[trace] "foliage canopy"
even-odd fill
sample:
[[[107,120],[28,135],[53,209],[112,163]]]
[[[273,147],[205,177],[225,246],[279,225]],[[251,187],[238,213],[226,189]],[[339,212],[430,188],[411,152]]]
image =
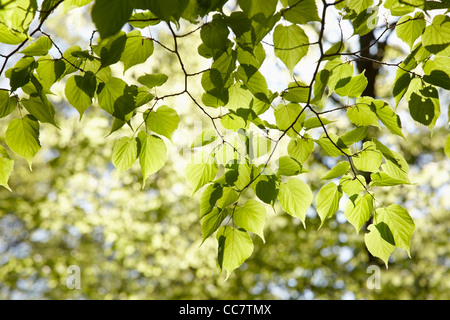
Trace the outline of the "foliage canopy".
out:
[[[44,0],[39,7],[36,0],[1,1],[0,10],[0,42],[13,47],[8,53],[2,53],[1,76],[9,79],[9,88],[0,89],[0,116],[9,120],[4,136],[6,145],[1,148],[0,184],[9,190],[8,179],[14,172],[14,154],[25,159],[31,170],[33,159],[41,148],[40,129],[42,125],[60,127],[55,117],[58,111],[50,99],[54,83],[64,83],[64,96],[83,118],[89,108],[101,108],[112,122],[110,133],[124,132],[112,147],[111,161],[120,173],[127,170],[136,162],[140,164],[143,190],[148,178],[160,170],[167,161],[167,147],[183,119],[178,115],[177,106],[161,104],[165,99],[186,95],[203,114],[210,126],[193,139],[191,156],[186,168],[186,177],[192,188],[192,196],[201,191],[200,210],[202,243],[215,233],[217,241],[217,265],[228,276],[250,257],[254,249],[252,233],[264,240],[267,211],[279,204],[283,210],[306,226],[308,213],[313,203],[320,220],[320,228],[324,228],[337,211],[341,200],[346,195],[345,216],[358,233],[366,226],[365,245],[372,255],[383,260],[385,265],[396,247],[409,251],[415,223],[406,209],[395,203],[382,203],[376,196],[380,189],[410,184],[408,163],[402,154],[391,149],[386,141],[393,135],[406,139],[397,107],[401,100],[406,100],[410,117],[432,134],[441,113],[440,92],[450,89],[450,22],[448,1],[371,1],[339,0],[334,2],[307,0],[239,0],[234,8],[224,0],[201,1],[193,0],[139,0],[127,1],[94,0],[90,16],[96,27],[91,33],[88,47],[71,45],[63,49],[44,28],[46,20],[61,5],[65,13],[92,1]],[[123,65],[123,74],[150,59],[155,50],[163,50],[175,57],[184,79],[182,90],[159,96],[158,90],[171,75],[140,72],[134,84],[111,72],[116,65]],[[395,76],[390,99],[383,100],[366,93],[366,89],[370,83],[365,70],[358,70],[356,63],[360,60],[394,68]],[[409,51],[397,64],[366,57],[364,53],[376,47],[384,34],[394,32],[406,45]],[[328,180],[315,195],[303,175],[313,169],[309,160],[315,151],[332,158],[335,164],[321,179]],[[271,90],[271,78],[260,71],[269,49],[280,60],[292,77],[280,90]],[[212,61],[209,68],[199,71],[190,69],[179,51],[179,42],[194,36],[200,36],[201,44],[190,51]],[[346,41],[351,36],[363,36],[375,30],[379,33],[374,41],[356,51],[348,51]],[[326,43],[325,36],[332,13],[338,22],[340,38],[333,43]],[[171,33],[170,44],[143,33],[164,24]],[[334,130],[335,114],[344,111],[351,125],[343,134]],[[381,9],[396,22],[377,23]],[[344,34],[341,20],[347,20],[353,27],[352,34]],[[202,94],[198,96],[192,92],[192,81],[202,84]],[[441,145],[449,155],[450,135]],[[298,70],[309,70],[306,78],[299,79]],[[181,24],[190,25],[190,31],[180,34]],[[326,108],[326,100],[335,100],[337,107]],[[303,64],[308,56],[315,60],[311,67]],[[132,25],[131,31],[125,32],[125,24]],[[58,52],[56,59],[51,52]]]

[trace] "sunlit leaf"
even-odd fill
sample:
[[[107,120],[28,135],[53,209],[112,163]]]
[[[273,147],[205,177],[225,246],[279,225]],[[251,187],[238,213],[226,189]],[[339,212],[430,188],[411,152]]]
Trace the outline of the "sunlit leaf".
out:
[[[137,140],[134,138],[127,137],[123,137],[116,141],[112,153],[112,162],[119,172],[122,172],[130,168],[137,159],[138,155]]]
[[[148,58],[152,55],[154,48],[153,41],[150,39],[142,36],[139,30],[133,30],[127,34],[127,38],[125,44],[125,46],[121,55],[120,59],[124,64],[124,72],[133,66],[139,64],[146,62]]]
[[[159,107],[156,111],[148,111],[143,115],[146,125],[148,129],[153,131],[166,137],[171,140],[173,133],[177,128],[180,121],[180,118],[175,110],[164,105]]]
[[[36,154],[41,148],[39,138],[39,123],[34,117],[30,115],[26,115],[25,117],[19,119],[15,119],[11,120],[6,131],[5,136],[6,142],[11,150],[20,156],[26,159],[31,170],[32,160]]]
[[[261,203],[256,200],[251,199],[247,201],[243,207],[236,207],[233,217],[234,222],[241,228],[245,229],[247,231],[257,234],[264,242],[264,236],[263,231],[265,223],[266,213],[266,209]]]
[[[6,150],[1,146],[0,147],[0,186],[2,186],[11,191],[10,186],[9,188],[8,181],[10,176],[13,171],[14,165],[14,160],[12,160]]]
[[[167,148],[163,140],[156,136],[147,134],[143,131],[138,132],[138,138],[140,142],[139,162],[141,169],[143,177],[143,184],[142,188],[145,188],[145,183],[147,179],[150,175],[155,173],[163,167],[166,162],[167,158]]]
[[[290,178],[286,183],[282,182],[279,188],[278,199],[283,210],[289,214],[300,219],[304,226],[307,211],[310,206],[312,202],[313,196],[310,187],[304,182],[300,180],[295,178]]]
[[[253,251],[253,243],[250,237],[246,231],[242,229],[238,229],[228,226],[224,226],[219,229],[216,236],[218,241],[218,265],[221,270],[225,269],[227,273],[225,278],[227,279],[233,271],[237,268],[248,258],[249,258]]]
[[[319,191],[316,201],[317,205],[317,212],[321,220],[321,226],[324,224],[325,220],[334,215],[339,208],[339,202],[342,196],[342,192],[339,186],[331,182],[322,187]]]
[[[368,221],[371,216],[373,209],[373,196],[369,194],[366,194],[362,196],[356,194],[348,198],[344,211],[345,216],[350,223],[355,227],[356,233],[358,233],[363,225]]]
[[[288,69],[292,72],[294,68],[303,57],[308,53],[309,45],[309,38],[305,33],[302,28],[297,25],[288,25],[290,26],[276,25],[273,36],[275,52],[275,55],[286,65]]]

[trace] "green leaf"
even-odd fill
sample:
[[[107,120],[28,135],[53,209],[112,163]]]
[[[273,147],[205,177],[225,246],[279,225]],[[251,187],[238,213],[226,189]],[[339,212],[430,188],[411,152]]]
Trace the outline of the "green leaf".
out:
[[[360,127],[357,127],[354,129],[345,133],[341,138],[342,142],[346,145],[350,145],[359,141],[363,140],[367,135],[368,131],[368,127],[364,126]]]
[[[325,52],[326,55],[338,55],[346,49],[346,44],[343,42],[339,41],[331,45]],[[331,60],[336,58],[334,57],[324,57],[323,61],[324,60]],[[326,68],[322,69],[329,72],[330,71]]]
[[[63,15],[64,15],[69,11],[86,5],[92,2],[94,0],[66,0],[62,3],[63,9]]]
[[[137,94],[134,97],[135,107],[137,108],[146,104],[151,101],[154,97],[151,93],[149,93],[147,88],[143,87],[139,87],[137,90]],[[130,90],[130,94],[134,94],[133,90]]]
[[[315,103],[320,102],[324,95],[328,80],[331,73],[330,71],[324,68],[318,72],[315,78],[314,85],[314,98],[310,102]]]
[[[52,124],[56,126],[55,119],[54,120],[55,115],[55,111],[54,107],[46,97],[45,95],[39,96],[35,94],[31,94],[29,99],[22,99],[21,102],[25,109],[38,120],[43,123],[48,123]]]
[[[278,199],[283,210],[292,216],[297,217],[301,220],[305,227],[305,220],[307,211],[311,204],[313,199],[313,195],[310,188],[307,184],[300,180],[295,178],[290,178],[286,183],[282,182],[279,188]]]
[[[305,118],[305,112],[302,112],[302,107],[298,104],[290,103],[286,105],[284,104],[280,104],[275,108],[274,113],[276,121],[277,126],[280,131],[286,131],[290,126],[291,128],[287,131],[288,136],[292,138],[296,138],[298,133],[302,130],[302,124]],[[291,126],[295,121],[295,124],[291,127]]]
[[[357,98],[355,105],[347,108],[347,116],[351,122],[358,126],[375,126],[380,128],[378,121],[379,120],[375,112],[371,108],[371,100],[366,98],[367,97]]]
[[[225,278],[227,279],[235,269],[239,267],[253,252],[253,244],[251,238],[245,230],[233,228],[229,226],[225,226],[220,228],[216,235],[218,242],[218,265],[221,271],[225,269],[227,273]]]
[[[407,91],[412,78],[412,76],[407,72],[399,68],[396,72],[396,76],[394,84],[392,91],[395,101],[397,107],[404,95]],[[400,65],[402,68],[404,67]]]
[[[268,97],[268,88],[267,84],[266,79],[254,66],[250,65],[239,65],[238,70],[237,68],[236,76],[239,80],[243,82],[247,88],[254,96],[256,98],[262,101],[269,103],[271,102]]]
[[[321,220],[321,227],[327,218],[331,217],[339,208],[339,202],[343,194],[340,187],[334,183],[330,182],[322,187],[319,191],[316,200],[317,205],[316,209],[319,216]]]
[[[228,90],[229,98],[228,102],[225,106],[227,109],[236,111],[241,108],[250,108],[250,105],[253,99],[253,95],[241,82],[237,82],[230,86]]]
[[[8,27],[13,30],[16,30],[27,35],[29,26],[33,20],[38,9],[37,0],[15,0],[13,1],[2,1],[2,6],[0,12],[0,20]]]
[[[202,193],[200,201],[200,218],[202,218],[207,214],[211,212],[215,207],[218,200],[223,197],[224,189],[224,187],[218,183],[214,183],[207,186]],[[218,208],[221,209],[223,208]]]
[[[65,68],[65,64],[64,60],[60,59],[52,59],[50,55],[45,56],[38,59],[38,67],[36,68],[36,72],[43,85],[45,89],[50,90],[50,89],[54,83],[61,79],[64,74]]]
[[[354,30],[353,35],[357,35],[362,36],[372,31],[377,25],[379,20],[378,16],[379,6],[374,7],[370,7],[362,11],[361,11],[354,19],[352,15],[351,21]]]
[[[409,168],[408,164],[406,161],[400,154],[394,151],[390,151],[393,157],[387,158],[386,159],[386,163],[385,163],[381,166],[386,173],[395,178],[407,181],[409,184],[409,176],[408,178]]]
[[[261,175],[256,183],[255,188],[255,192],[258,198],[262,201],[273,206],[278,195],[278,191],[277,184],[278,178],[274,175]]]
[[[410,255],[410,241],[414,231],[415,227],[414,221],[406,210],[397,204],[394,204],[387,207],[380,208],[376,209],[374,217],[374,223],[378,230],[381,224],[386,228],[388,228],[392,234],[392,238],[395,243],[390,243],[407,251]]]
[[[203,42],[206,46],[212,49],[217,50],[225,50],[228,45],[229,39],[228,40],[229,31],[227,26],[224,20],[221,15],[217,14],[213,16],[212,21],[201,28],[200,35]]]
[[[13,68],[9,69],[5,72],[5,76],[10,79],[10,84],[12,92],[16,91],[19,87],[25,86],[30,80],[32,72],[37,66],[36,62],[35,62],[34,58],[30,57],[23,57],[15,64]]]
[[[185,10],[190,0],[168,0],[164,1],[158,0],[134,0],[133,5],[135,9],[145,9],[149,10],[158,17],[166,21],[174,21],[178,22],[180,18]]]
[[[302,102],[304,103],[308,102],[309,94],[309,87],[300,81],[296,81],[298,82],[293,82],[289,83],[287,90],[284,90],[281,94],[281,95],[285,100],[296,103]]]
[[[368,226],[369,233],[366,233],[364,237],[366,246],[369,252],[374,256],[379,258],[385,262],[386,268],[388,265],[388,259],[396,247],[389,242],[391,241],[385,240],[390,238],[390,235],[388,231],[380,226],[378,229],[374,224]]]
[[[32,160],[36,154],[41,148],[39,140],[39,123],[34,117],[30,115],[26,115],[25,117],[19,119],[15,119],[11,120],[6,131],[5,136],[6,142],[11,150],[20,156],[26,159],[28,163],[31,171]]]
[[[251,65],[253,65],[255,68],[259,69],[263,63],[266,57],[266,53],[264,47],[262,43],[258,43],[254,48],[252,48],[244,46],[238,46],[236,50],[237,52],[237,59],[240,64]]]
[[[341,155],[350,154],[350,150],[347,147],[337,135],[330,133],[329,132],[328,137],[327,137],[325,133],[323,133],[318,140],[314,140],[323,150],[326,154],[333,157],[337,157]]]
[[[294,158],[300,162],[300,163],[304,164],[310,156],[314,148],[314,142],[312,138],[309,134],[304,134],[303,138],[299,138],[291,139],[288,145],[287,150],[288,154],[293,158]]]
[[[305,33],[302,28],[297,25],[288,25],[290,26],[276,25],[273,36],[275,54],[286,66],[292,73],[294,68],[299,62],[307,53],[309,48],[309,38]]]
[[[163,167],[166,162],[167,158],[167,147],[162,139],[154,135],[147,135],[144,131],[140,131],[137,136],[140,143],[139,162],[141,169],[143,177],[143,181],[142,190],[145,186],[145,182],[150,175],[155,173]]]
[[[228,143],[221,143],[215,151],[216,158],[219,163],[223,165],[238,163],[243,160],[241,156],[243,151],[241,142],[236,138]]]
[[[123,95],[124,92],[127,85],[126,82],[119,78],[112,77],[105,83],[100,83],[97,93],[99,106],[110,114],[114,114],[115,110],[114,106],[119,97]]]
[[[3,118],[7,116],[13,112],[17,106],[17,98],[13,97],[10,97],[9,92],[5,90],[0,90],[0,118]]]
[[[265,223],[266,215],[266,209],[261,203],[256,200],[250,199],[245,204],[243,207],[236,207],[233,217],[233,221],[241,228],[246,229],[244,230],[257,234],[265,243],[263,231]]]
[[[120,173],[130,168],[137,159],[138,155],[138,151],[137,140],[134,138],[127,137],[123,137],[116,141],[112,153],[112,161],[113,165],[117,168]]]
[[[350,79],[346,78],[339,80],[336,84],[336,88],[335,92],[342,97],[346,96],[355,98],[360,96],[363,92],[367,86],[368,82],[364,72],[356,76],[350,78]]]
[[[278,169],[277,171],[277,175],[292,176],[297,175],[303,172],[306,172],[303,168],[300,162],[289,156],[281,156],[277,161]]]
[[[249,127],[249,123],[246,122],[246,120],[234,113],[230,112],[229,112],[220,119],[221,123],[226,129],[233,130],[245,129],[246,131]]]
[[[289,7],[285,9],[282,15],[286,20],[295,24],[305,24],[312,21],[320,21],[318,14],[317,6],[315,0],[304,0],[300,1],[296,0],[289,0],[288,3]]]
[[[67,49],[63,54],[63,61],[65,66],[63,69],[63,76],[67,75],[76,71],[77,71],[83,62],[83,58],[76,57],[76,52],[78,52],[82,51],[81,47],[77,46],[72,46]]]
[[[149,88],[149,89],[163,85],[168,79],[168,76],[164,74],[144,74],[137,79],[139,83]]]
[[[344,84],[344,81],[348,81],[352,78],[354,70],[352,65],[348,63],[344,63],[340,58],[335,60],[329,61],[330,65],[329,67],[331,73],[328,80],[327,84],[329,89],[328,95],[331,95],[335,90],[340,80],[340,84]]]
[[[408,104],[409,110],[411,115],[414,120],[428,127],[432,131],[438,118],[440,114],[440,106],[438,92],[435,87],[431,86],[426,86],[421,89],[417,91],[413,91],[409,97]]]
[[[306,119],[304,123],[303,122],[303,126],[306,131],[311,129],[321,127],[331,123],[336,122],[327,119],[323,117],[314,116],[314,117]]]
[[[368,194],[362,195],[355,194],[350,196],[346,203],[344,211],[345,216],[350,223],[354,226],[357,234],[358,234],[361,228],[369,219],[373,211],[373,199],[372,195]]]
[[[382,123],[387,127],[390,132],[399,136],[406,139],[402,132],[402,126],[400,118],[393,110],[388,103],[381,100],[373,100],[371,106],[374,106],[375,108],[371,107],[371,109],[375,109],[375,112]]]
[[[149,26],[155,25],[161,22],[161,20],[155,16],[152,12],[146,11],[148,12],[134,12],[130,18],[128,22],[135,28],[138,28],[143,29]]]
[[[50,39],[46,36],[42,36],[32,43],[30,45],[20,52],[26,56],[45,56],[51,48],[52,47],[52,43]]]
[[[127,40],[126,32],[121,31],[120,32],[110,37],[105,39],[101,39],[98,45],[94,47],[94,52],[100,57],[101,63],[101,68],[107,67],[116,63],[120,60],[124,51]]]
[[[395,31],[397,36],[412,48],[416,40],[422,35],[426,25],[425,18],[424,14],[421,12],[417,12],[414,17],[408,16],[404,16],[400,18],[396,25]]]
[[[378,172],[376,173],[372,173],[371,175],[371,179],[372,181],[370,185],[373,186],[381,186],[381,187],[398,185],[405,184],[409,184],[411,183],[407,180],[402,179],[397,177],[392,177],[388,174],[385,172]]]
[[[111,130],[108,136],[110,135],[114,132],[122,128],[127,122],[127,121],[121,119],[115,118],[114,117]]]
[[[218,208],[223,209],[236,202],[239,198],[239,193],[232,188],[230,187],[223,187],[223,189],[222,196],[217,200],[216,205]]]
[[[92,9],[91,13],[92,19],[102,39],[105,39],[110,36],[114,35],[120,31],[123,26],[129,19],[131,15],[133,9],[131,5],[130,1],[114,0],[96,0]]]
[[[450,90],[450,57],[440,56],[435,56],[433,60],[427,60],[424,65],[423,69],[426,74],[423,76],[423,80],[428,83],[437,86],[439,86],[445,89]]]
[[[227,216],[227,210],[222,210],[216,207],[217,208],[213,208],[210,212],[205,215],[204,215],[201,226],[202,230],[202,243],[218,229],[223,221]]]
[[[217,136],[217,132],[213,129],[206,129],[199,135],[195,137],[191,145],[191,148],[194,148],[207,145],[211,143],[216,140]]]
[[[133,30],[127,34],[125,46],[121,55],[120,59],[124,64],[124,73],[133,66],[146,62],[148,58],[152,55],[154,50],[154,46],[153,42],[150,38],[142,37],[140,30]]]
[[[261,19],[259,18],[266,19],[273,15],[275,12],[278,1],[276,0],[267,0],[263,2],[259,0],[238,0],[239,5],[244,13],[248,18]]]
[[[382,155],[376,147],[375,143],[371,141],[366,141],[363,145],[362,151],[353,156],[353,160],[355,167],[359,170],[369,172],[376,172],[378,171],[382,161]]]
[[[11,191],[10,186],[9,188],[8,181],[10,176],[13,170],[14,164],[14,160],[10,159],[9,155],[5,149],[1,146],[0,147],[0,186],[3,186],[10,191]]]
[[[233,164],[229,164],[227,167],[231,168],[231,170],[227,171],[225,175],[229,175],[230,180],[234,180],[235,181],[230,181],[230,185],[234,185],[240,191],[249,186],[250,182],[254,182],[255,177],[259,174],[259,169],[252,164],[247,163],[249,162],[245,162],[243,163]]]
[[[13,45],[17,45],[21,43],[27,39],[27,38],[26,34],[24,34],[16,30],[13,30],[9,28],[1,22],[0,23],[0,43],[8,44]]]
[[[344,161],[337,164],[337,165],[327,172],[328,173],[321,178],[323,181],[324,179],[328,180],[336,178],[345,174],[348,173],[348,172],[350,168],[350,164],[346,161]]]
[[[384,2],[384,7],[389,10],[393,16],[402,16],[409,13],[413,12],[415,9],[414,7],[404,3],[407,1],[401,0],[389,0]],[[407,0],[410,1],[412,0]]]
[[[392,151],[378,140],[375,138],[372,139],[372,140],[375,144],[377,148],[387,160],[397,163],[398,162],[393,152],[394,151]]]
[[[80,121],[86,109],[92,104],[92,100],[94,96],[97,84],[95,76],[90,72],[86,72],[83,76],[77,75],[71,76],[67,81],[65,87],[65,95],[70,104],[76,108],[80,114]]]
[[[362,175],[357,175],[354,179],[353,177],[349,175],[344,175],[340,180],[339,184],[343,192],[349,196],[350,197],[354,195],[354,194],[358,194],[365,189],[366,180],[365,179]]]
[[[357,13],[359,13],[365,10],[370,7],[373,3],[373,0],[347,0],[346,2],[348,9],[355,11]]]
[[[450,17],[443,15],[436,15],[433,19],[432,24],[426,27],[424,32],[422,36],[422,43],[426,49],[430,52],[434,54],[440,54],[448,56],[449,52],[450,38],[448,35],[450,34]]]
[[[148,129],[153,131],[166,137],[171,141],[173,132],[177,129],[180,119],[176,111],[164,105],[159,107],[156,111],[146,111],[143,116]]]
[[[228,89],[233,83],[231,76],[232,72],[236,69],[236,55],[234,51],[229,48],[215,59],[211,66],[211,69],[202,74],[201,82],[202,86],[205,91],[202,101],[209,106],[215,107],[222,106],[228,102]],[[250,68],[248,78],[245,73],[245,69],[242,69],[240,74],[235,74],[245,83],[251,78],[252,74]],[[254,79],[263,78],[261,74]],[[258,81],[252,85],[255,86]],[[252,90],[257,88],[253,87]]]
[[[202,152],[195,154],[191,157],[191,163],[187,164],[186,171],[186,176],[193,189],[192,194],[193,196],[197,190],[214,179],[216,175],[218,170],[218,166],[213,156]]]

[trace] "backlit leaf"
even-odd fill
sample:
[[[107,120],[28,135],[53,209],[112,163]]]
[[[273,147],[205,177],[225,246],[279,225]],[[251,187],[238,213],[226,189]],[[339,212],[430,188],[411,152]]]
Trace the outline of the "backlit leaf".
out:
[[[142,188],[145,188],[145,183],[147,179],[150,175],[155,173],[163,167],[166,162],[167,158],[167,148],[163,140],[155,135],[151,135],[147,134],[143,131],[138,132],[138,138],[140,142],[139,162],[141,169],[143,177],[143,184]]]
[[[247,231],[257,234],[264,241],[263,229],[264,229],[266,214],[266,209],[261,203],[256,200],[251,199],[247,201],[243,207],[236,207],[233,217],[234,222],[241,228],[245,229]]]
[[[39,123],[34,117],[30,115],[26,115],[25,117],[19,119],[15,119],[11,120],[6,131],[5,136],[6,142],[11,150],[20,156],[26,159],[31,170],[32,160],[36,154],[41,148],[39,138]]]
[[[219,229],[216,235],[218,242],[218,265],[221,271],[224,269],[226,270],[226,280],[230,275],[230,274],[244,262],[248,258],[249,258],[253,251],[253,243],[250,237],[246,231],[242,229],[238,229],[228,226],[224,226]]]
[[[290,178],[286,183],[282,182],[279,188],[278,199],[283,210],[292,216],[299,218],[302,222],[305,226],[305,220],[307,211],[310,206],[312,202],[313,196],[310,187],[304,182],[300,180],[295,178]]]
[[[112,162],[119,172],[122,172],[130,168],[136,160],[138,156],[137,141],[135,138],[123,137],[116,141],[112,153]]]
[[[327,218],[332,216],[339,208],[339,202],[342,196],[342,192],[339,186],[331,182],[325,185],[320,189],[316,199],[317,207],[317,212],[321,220],[321,227]]]

